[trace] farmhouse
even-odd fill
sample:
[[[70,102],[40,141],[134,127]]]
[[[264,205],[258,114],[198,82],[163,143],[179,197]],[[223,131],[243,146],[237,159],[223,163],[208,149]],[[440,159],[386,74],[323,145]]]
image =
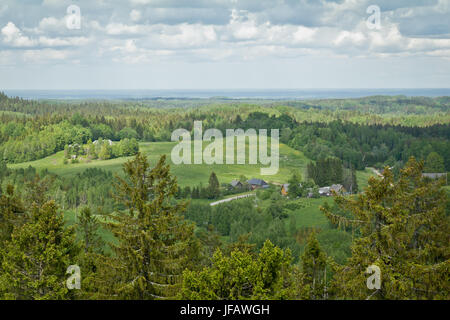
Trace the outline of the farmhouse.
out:
[[[332,186],[328,186],[320,188],[319,189],[319,195],[322,196],[331,196],[333,195],[332,191],[333,191],[337,194],[344,192],[344,189],[342,185],[340,184],[333,184]]]
[[[232,180],[230,184],[231,187],[234,188],[242,188],[243,186],[243,184],[238,180]]]
[[[260,188],[267,188],[270,186],[264,180],[260,179],[251,179],[246,182],[250,185],[250,186],[252,190]]]
[[[110,140],[104,140],[102,141],[107,142],[111,147],[113,143],[111,140]],[[100,141],[96,140],[92,143],[95,145]]]

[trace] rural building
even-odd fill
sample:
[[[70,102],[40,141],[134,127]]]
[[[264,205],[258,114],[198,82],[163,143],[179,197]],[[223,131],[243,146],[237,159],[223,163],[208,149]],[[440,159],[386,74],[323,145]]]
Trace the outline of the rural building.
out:
[[[260,179],[251,179],[246,182],[250,185],[250,186],[252,190],[260,188],[267,188],[270,186],[264,180]]]
[[[113,144],[114,143],[110,140],[103,140],[103,142],[107,142],[111,147]],[[95,140],[93,143],[95,146],[98,142],[98,140]]]
[[[281,189],[281,193],[283,196],[287,196],[288,194],[288,192],[289,184],[283,184]]]
[[[232,180],[232,182],[230,184],[232,188],[242,188],[243,186],[243,184],[238,180]]]
[[[331,192],[333,191],[338,194],[343,193],[345,190],[341,184],[333,184],[332,186],[328,186],[320,188],[319,189],[319,195],[322,196],[332,196],[333,193]]]

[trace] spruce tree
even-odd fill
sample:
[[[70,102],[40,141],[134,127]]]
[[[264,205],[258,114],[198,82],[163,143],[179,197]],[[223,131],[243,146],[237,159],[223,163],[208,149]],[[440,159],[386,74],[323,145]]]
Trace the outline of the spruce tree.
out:
[[[76,228],[77,232],[80,236],[82,241],[82,248],[85,253],[101,253],[103,250],[104,243],[102,239],[99,235],[99,230],[101,225],[97,217],[93,216],[91,209],[88,207],[84,207],[81,211],[77,218]]]
[[[294,173],[288,182],[289,184],[288,190],[288,194],[290,197],[290,198],[294,199],[298,197],[301,197],[302,193],[302,190],[300,186],[301,180],[301,175],[297,173]]]
[[[327,299],[327,257],[324,251],[320,247],[314,231],[310,235],[306,244],[304,252],[301,258],[302,272],[301,295],[301,299],[314,300]]]
[[[430,181],[422,177],[423,164],[411,158],[400,174],[399,180],[395,182],[390,169],[386,167],[381,178],[370,178],[367,191],[356,198],[335,197],[335,200],[342,210],[351,212],[355,218],[348,218],[334,214],[327,208],[322,209],[333,224],[344,226],[351,226],[360,230],[362,236],[355,240],[352,246],[352,255],[347,265],[339,267],[335,279],[337,298],[378,299],[449,299],[448,277],[450,266],[448,246],[450,240],[449,217],[445,215],[446,194],[442,189],[442,181]],[[366,283],[368,276],[366,269],[372,265],[379,266],[381,273],[381,288],[376,290],[368,290]]]
[[[116,186],[118,201],[127,207],[127,211],[111,215],[112,222],[108,226],[118,241],[117,245],[111,244],[115,254],[112,258],[106,259],[106,265],[102,267],[105,276],[102,280],[101,289],[107,298],[136,299],[162,299],[174,297],[180,286],[182,272],[194,258],[196,252],[192,247],[193,243],[193,226],[185,221],[181,214],[185,209],[186,203],[175,203],[173,198],[177,189],[176,179],[170,173],[170,166],[165,164],[166,159],[163,155],[154,168],[150,168],[147,157],[138,152],[136,157],[124,164],[125,178],[117,177],[118,182]]]
[[[217,177],[215,173],[213,172],[212,172],[209,179],[209,183],[207,188],[208,198],[211,199],[217,199],[219,196],[220,198],[220,185]]]
[[[6,240],[10,240],[12,232],[15,226],[18,227],[24,223],[26,219],[25,208],[20,198],[14,193],[14,186],[8,185],[4,194],[0,195],[0,245],[1,247]]]
[[[77,234],[81,240],[81,244],[80,247],[82,251],[79,258],[82,275],[82,290],[80,293],[79,297],[83,299],[95,299],[99,293],[97,285],[98,270],[102,262],[105,258],[104,254],[105,254],[104,248],[105,244],[99,233],[101,225],[98,219],[93,215],[91,209],[88,207],[84,207],[81,211],[77,218],[76,227]]]
[[[76,245],[73,229],[65,229],[63,216],[57,211],[57,207],[53,200],[46,203],[41,207],[33,203],[30,220],[20,227],[15,228],[11,236],[11,240],[7,240],[2,250],[2,273],[0,277],[0,290],[3,294],[3,298],[10,299],[30,300],[41,299],[69,299],[74,297],[75,292],[70,292],[66,286],[66,281],[69,276],[66,273],[68,266],[77,264],[78,247]]]

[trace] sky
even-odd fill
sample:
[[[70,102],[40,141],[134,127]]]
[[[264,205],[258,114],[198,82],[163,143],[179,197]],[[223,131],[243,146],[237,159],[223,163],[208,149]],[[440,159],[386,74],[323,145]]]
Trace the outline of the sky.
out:
[[[199,0],[0,0],[0,89],[234,89],[376,88],[450,88],[450,0]]]

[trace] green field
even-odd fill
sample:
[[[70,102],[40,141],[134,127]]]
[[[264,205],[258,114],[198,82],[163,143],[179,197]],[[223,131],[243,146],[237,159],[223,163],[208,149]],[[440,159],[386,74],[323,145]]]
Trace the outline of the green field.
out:
[[[193,186],[202,183],[206,186],[210,174],[213,170],[218,176],[220,183],[230,183],[233,179],[237,179],[242,175],[248,178],[262,178],[268,182],[281,183],[286,183],[294,171],[298,171],[305,177],[306,166],[310,161],[302,152],[295,150],[284,144],[280,144],[280,157],[279,170],[276,175],[268,176],[262,176],[259,168],[268,166],[244,164],[246,165],[219,165],[215,164],[211,165],[204,164],[176,165],[172,163],[170,155],[173,148],[176,144],[175,142],[146,142],[140,144],[140,151],[147,156],[152,165],[156,164],[161,155],[165,154],[171,166],[172,173],[177,177],[180,186]],[[77,164],[63,164],[64,156],[64,152],[62,151],[53,155],[39,160],[17,164],[8,165],[10,169],[26,168],[30,166],[34,167],[39,170],[47,169],[51,172],[63,176],[70,176],[79,173],[88,168],[100,168],[120,174],[122,171],[122,165],[133,157],[126,157],[107,160],[94,160],[88,163],[82,161]],[[358,182],[360,188],[367,185],[367,179],[372,174],[370,170],[357,172]]]

